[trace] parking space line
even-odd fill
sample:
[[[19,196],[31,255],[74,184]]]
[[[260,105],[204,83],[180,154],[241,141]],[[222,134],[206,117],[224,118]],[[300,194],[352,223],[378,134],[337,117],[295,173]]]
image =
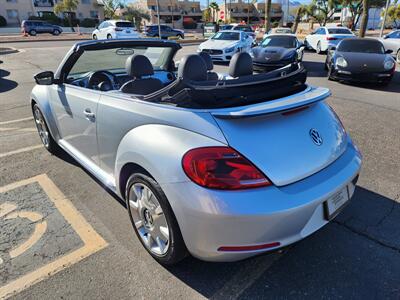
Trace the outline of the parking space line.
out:
[[[36,145],[22,148],[15,150],[3,153],[0,153],[0,158],[6,157],[7,156],[21,153],[37,149],[42,148],[43,146],[41,143],[40,145]]]
[[[0,299],[13,295],[43,280],[76,263],[96,252],[106,247],[108,244],[93,228],[84,218],[81,214],[50,179],[46,174],[44,174],[10,184],[0,188],[0,194],[28,184],[34,183],[38,183],[58,210],[78,235],[84,244],[84,246],[53,261],[9,283],[4,286],[0,287]],[[9,211],[12,207],[8,206]]]
[[[17,119],[13,120],[0,122],[0,126],[5,125],[12,124],[25,121],[32,120],[33,120],[33,117],[28,117],[26,118]]]

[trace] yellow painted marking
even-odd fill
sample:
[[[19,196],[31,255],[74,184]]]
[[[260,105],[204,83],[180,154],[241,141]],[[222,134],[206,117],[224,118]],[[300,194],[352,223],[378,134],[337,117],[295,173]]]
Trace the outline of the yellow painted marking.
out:
[[[47,221],[42,221],[41,223],[35,224],[35,229],[33,233],[28,240],[9,252],[10,258],[14,258],[20,255],[26,251],[39,241],[45,232],[47,228]],[[36,222],[44,218],[40,213],[25,211],[20,211],[18,212],[13,212],[6,216],[6,219],[26,218],[33,222]]]
[[[3,153],[0,153],[0,158],[1,158],[12,155],[21,153],[26,152],[37,149],[44,147],[42,144],[40,145],[38,145],[26,147],[11,151]]]
[[[26,117],[28,118],[24,118],[12,120],[8,121],[0,122],[0,126],[3,125],[13,124],[15,123],[31,120],[33,120],[33,117]]]
[[[26,185],[36,182],[38,182],[58,210],[79,236],[83,242],[84,246],[70,253],[59,258],[54,261],[35,270],[9,283],[4,286],[0,287],[0,299],[10,296],[23,290],[32,285],[41,281],[74,264],[94,253],[106,247],[108,244],[93,228],[75,208],[71,202],[67,199],[57,187],[48,177],[45,173],[31,178],[0,187],[0,193],[4,192]]]
[[[12,203],[7,202],[0,205],[0,218],[6,215],[11,212],[17,208],[17,206]]]

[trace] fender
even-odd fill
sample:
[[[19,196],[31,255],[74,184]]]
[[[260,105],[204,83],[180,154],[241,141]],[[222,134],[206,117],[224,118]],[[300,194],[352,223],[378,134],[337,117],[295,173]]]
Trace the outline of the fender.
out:
[[[122,138],[117,151],[115,167],[115,181],[118,194],[121,195],[121,191],[119,185],[121,169],[128,163],[134,163],[140,166],[149,172],[160,185],[168,183],[184,182],[189,180],[182,168],[181,162],[183,156],[188,150],[199,147],[216,146],[226,146],[226,144],[207,137],[203,135],[184,129],[166,125],[154,124],[150,124],[137,127],[131,130]]]
[[[48,86],[40,85],[36,85],[33,89],[31,93],[30,100],[32,106],[34,101],[38,105],[42,113],[47,125],[50,132],[54,140],[57,141],[60,139],[59,131],[56,125],[57,123],[52,112],[48,94]]]

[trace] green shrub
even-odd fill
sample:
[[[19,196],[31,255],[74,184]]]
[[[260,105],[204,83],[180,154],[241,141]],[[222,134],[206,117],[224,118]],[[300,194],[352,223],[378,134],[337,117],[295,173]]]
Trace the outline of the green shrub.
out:
[[[62,26],[64,27],[68,27],[70,26],[68,18],[64,18],[62,21]],[[77,19],[72,19],[72,26],[75,27],[80,24],[79,20]]]
[[[98,22],[98,20],[93,18],[87,18],[83,19],[80,23],[81,28],[82,27],[91,28],[96,26]]]
[[[0,27],[4,27],[7,26],[7,22],[5,18],[4,17],[0,15]]]

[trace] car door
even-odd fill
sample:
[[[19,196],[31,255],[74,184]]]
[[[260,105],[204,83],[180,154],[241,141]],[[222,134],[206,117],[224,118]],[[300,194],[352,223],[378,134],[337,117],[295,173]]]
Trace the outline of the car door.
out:
[[[38,33],[42,33],[46,32],[43,30],[45,29],[44,24],[43,22],[35,22],[36,32]]]
[[[322,28],[319,28],[315,30],[313,34],[310,35],[307,39],[308,44],[314,49],[315,49],[318,41],[320,37],[321,29]]]
[[[67,81],[61,83],[52,85],[49,90],[50,96],[50,104],[55,118],[57,122],[61,139],[60,143],[76,154],[93,162],[98,164],[98,154],[96,130],[96,118],[97,108],[101,93],[101,91],[87,88],[72,84]],[[79,64],[87,64],[87,61],[78,59],[72,68]],[[83,65],[81,69],[85,67]]]
[[[102,28],[98,31],[100,31],[100,38],[102,39],[106,39],[107,35],[107,31],[109,26],[109,22],[104,22]]]

